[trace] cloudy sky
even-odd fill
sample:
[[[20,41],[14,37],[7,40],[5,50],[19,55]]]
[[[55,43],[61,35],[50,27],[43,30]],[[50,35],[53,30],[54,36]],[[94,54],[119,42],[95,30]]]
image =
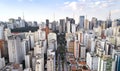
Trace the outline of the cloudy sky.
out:
[[[39,22],[41,21],[45,21],[45,19],[50,19],[50,21],[55,20],[53,19],[57,20],[61,18],[65,18],[66,16],[70,17],[74,17],[78,22],[78,18],[81,14],[82,15],[88,16],[87,17],[90,21],[92,17],[97,17],[97,18],[102,20],[106,20],[108,16],[110,11],[111,11],[111,16],[112,14],[111,18],[113,19],[120,18],[120,0],[0,0],[0,20],[6,21],[10,18],[17,18],[18,16],[22,17],[24,11],[24,14],[25,20],[30,21],[31,21],[35,20]]]

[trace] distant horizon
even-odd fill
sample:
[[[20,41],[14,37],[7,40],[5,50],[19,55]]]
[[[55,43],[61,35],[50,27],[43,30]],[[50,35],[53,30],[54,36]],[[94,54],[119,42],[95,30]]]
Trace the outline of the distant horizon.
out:
[[[74,19],[75,19],[77,23],[79,19],[80,14],[81,15],[82,15],[86,16],[87,14],[87,17],[90,21],[92,17],[95,17],[101,20],[106,20],[108,18],[110,10],[111,12],[111,17],[112,21],[114,19],[120,18],[120,0],[0,0],[0,20],[5,21],[6,21],[10,18],[13,18],[22,17],[24,11],[25,20],[31,21],[35,21],[34,20],[39,22],[40,21],[45,21],[45,19],[50,19],[48,20],[53,21],[54,19],[54,13],[55,15],[55,20],[62,19],[64,19],[66,17],[74,17]]]
[[[29,20],[24,18],[25,22],[26,21],[28,21],[32,22],[37,21],[38,23],[42,22],[46,22],[46,19],[48,19],[50,22],[57,21],[59,22],[60,19],[66,19],[67,16],[63,18],[58,18],[54,20],[52,20],[47,18],[45,19],[40,20],[42,19],[39,20]],[[20,17],[22,20],[23,18],[23,17],[18,16],[19,17],[12,17],[9,18],[5,20],[1,20],[1,19],[0,17],[0,21],[4,22],[8,22],[9,20],[9,19],[13,18],[14,19],[19,19],[17,18]],[[91,21],[93,17],[97,18],[97,20],[100,20],[105,21],[109,18],[104,19],[100,19],[94,16],[89,19],[87,18],[88,21]],[[78,15],[78,20],[76,21],[76,19],[72,17],[68,17],[70,18],[73,18],[75,21],[75,22],[79,23],[79,17]],[[111,18],[112,22],[113,21],[117,19],[120,19],[120,17],[118,18],[113,19]],[[85,20],[86,18],[86,16],[84,15],[79,15],[81,16],[85,16]]]

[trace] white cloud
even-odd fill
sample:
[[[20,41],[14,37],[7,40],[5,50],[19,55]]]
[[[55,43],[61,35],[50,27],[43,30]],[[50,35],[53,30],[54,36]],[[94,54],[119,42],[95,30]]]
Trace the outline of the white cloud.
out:
[[[67,7],[72,8],[72,10],[76,10],[77,8],[77,2],[72,2],[68,4]]]
[[[120,1],[120,0],[94,0],[96,1],[90,0],[77,0],[79,1],[69,2],[65,2],[64,5],[65,8],[70,9],[75,11],[78,10],[91,9],[95,9],[96,7],[96,9],[100,8],[103,9],[107,9],[109,7],[114,7],[115,3],[119,1]]]
[[[120,9],[114,9],[116,10],[112,10],[111,13],[113,14],[120,13]]]
[[[81,2],[77,2],[73,1],[75,2],[65,2],[64,4],[65,6],[64,7],[66,8],[74,11],[79,10],[83,10],[84,6],[84,4],[79,3]]]

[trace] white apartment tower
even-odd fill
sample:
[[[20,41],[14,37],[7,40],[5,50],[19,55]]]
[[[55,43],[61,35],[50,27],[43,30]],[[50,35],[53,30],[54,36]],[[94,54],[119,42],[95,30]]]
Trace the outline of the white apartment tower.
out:
[[[9,62],[21,63],[24,57],[23,53],[22,49],[23,51],[22,47],[21,43],[22,45],[20,36],[16,35],[11,35],[13,36],[8,37],[8,48],[9,58]]]

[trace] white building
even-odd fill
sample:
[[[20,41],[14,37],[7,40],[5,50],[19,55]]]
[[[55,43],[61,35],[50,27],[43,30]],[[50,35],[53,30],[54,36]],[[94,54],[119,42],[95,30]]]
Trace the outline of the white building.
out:
[[[93,39],[91,39],[91,52],[94,52],[95,50],[95,40]]]
[[[97,71],[98,67],[98,58],[95,53],[91,52],[89,52],[87,53],[86,62],[89,67],[91,71]]]
[[[11,32],[9,28],[6,28],[4,31],[4,36],[5,40],[8,40],[8,36],[12,35],[11,34]]]
[[[80,50],[79,41],[77,40],[75,40],[74,45],[74,55],[77,60],[79,57],[79,50],[80,52],[79,48]]]
[[[86,59],[86,47],[84,45],[80,44],[80,59],[81,61],[85,61]]]
[[[44,71],[44,58],[43,54],[38,54],[36,57],[35,70],[36,71]]]
[[[55,64],[55,52],[51,52],[48,56],[47,61],[47,71],[56,71],[55,68],[56,67]]]
[[[84,41],[83,37],[84,39],[83,35],[84,36],[82,31],[78,31],[80,32],[77,32],[78,36],[78,41],[79,39],[80,43],[83,43]]]
[[[54,50],[55,49],[56,51],[57,47],[57,37],[55,33],[49,33],[48,36],[48,48],[52,48]]]
[[[71,24],[72,26],[72,33],[75,33],[76,31],[76,24]]]
[[[30,66],[31,63],[30,62],[30,55],[26,55],[25,58],[25,68],[30,68],[31,64]]]
[[[9,62],[21,63],[24,58],[23,52],[22,49],[23,51],[22,47],[23,49],[21,41],[22,37],[21,39],[18,35],[13,35],[9,37],[8,38],[8,48],[9,58]]]
[[[44,53],[43,49],[44,48],[39,45],[36,45],[34,48],[34,55],[35,57],[37,53],[38,54]]]
[[[4,58],[0,58],[0,69],[2,69],[5,65],[5,59]]]
[[[68,21],[67,24],[67,33],[70,33],[70,21]]]
[[[101,57],[98,58],[98,71],[112,71],[112,57],[108,55],[104,55],[101,59]]]
[[[29,40],[29,44],[31,49],[33,49],[35,44],[33,43],[35,43],[34,38],[34,32],[33,34],[30,30],[30,32],[25,34],[27,39]]]

